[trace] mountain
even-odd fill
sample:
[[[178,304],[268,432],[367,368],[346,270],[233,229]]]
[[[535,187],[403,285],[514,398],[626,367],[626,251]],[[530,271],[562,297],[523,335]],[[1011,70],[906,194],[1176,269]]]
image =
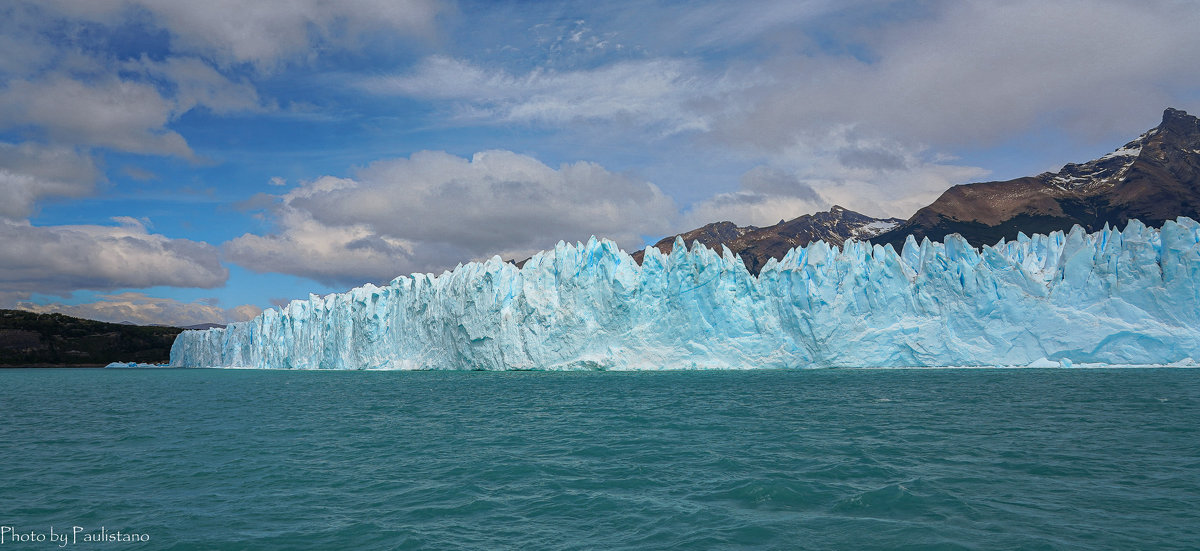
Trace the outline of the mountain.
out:
[[[770,258],[780,259],[792,248],[806,245],[813,241],[822,240],[831,245],[840,245],[850,238],[862,241],[870,239],[901,224],[904,220],[893,218],[883,219],[875,218],[834,205],[829,211],[805,215],[767,227],[739,226],[727,221],[714,223],[683,233],[667,237],[652,245],[661,252],[669,254],[673,250],[676,237],[682,238],[687,245],[697,241],[709,248],[719,251],[722,243],[741,258],[750,272],[756,275]],[[644,249],[633,254],[633,258],[640,263],[645,253]]]
[[[1123,228],[1130,219],[1137,219],[1154,228],[1181,215],[1200,220],[1200,120],[1183,111],[1169,108],[1164,112],[1161,124],[1108,155],[1082,164],[1067,164],[1060,171],[1006,181],[965,184],[953,187],[901,225],[872,239],[876,243],[889,243],[899,247],[910,233],[919,240],[925,236],[937,242],[952,233],[959,233],[975,246],[994,244],[1002,238],[1013,240],[1019,231],[1028,234],[1070,229],[1075,223],[1090,231],[1096,231],[1106,225]]]
[[[877,219],[835,205],[830,211],[802,216],[767,227],[739,226],[725,220],[662,239],[653,246],[664,253],[670,253],[677,237],[689,245],[695,240],[718,252],[722,243],[741,258],[751,273],[757,274],[769,258],[781,258],[788,250],[819,239],[838,246],[850,238],[901,247],[908,234],[941,242],[948,234],[959,233],[973,246],[991,245],[1002,239],[1014,240],[1019,232],[1047,234],[1057,230],[1068,231],[1076,224],[1093,233],[1107,225],[1121,229],[1133,218],[1155,228],[1182,215],[1200,221],[1200,120],[1179,109],[1165,109],[1161,124],[1106,156],[1081,164],[1066,164],[1061,170],[1012,180],[965,184],[952,187],[906,221],[899,219]],[[645,250],[632,254],[640,264]],[[513,263],[521,267],[528,259]]]
[[[167,363],[170,349],[181,328],[131,325],[93,321],[57,314],[40,314],[17,310],[0,310],[0,366],[21,367],[59,366],[64,367],[102,366],[114,361],[131,361],[145,363]]]
[[[189,325],[180,327],[183,329],[198,330],[204,330],[208,329],[215,328],[225,327],[226,324],[214,323],[201,323],[199,324]]]

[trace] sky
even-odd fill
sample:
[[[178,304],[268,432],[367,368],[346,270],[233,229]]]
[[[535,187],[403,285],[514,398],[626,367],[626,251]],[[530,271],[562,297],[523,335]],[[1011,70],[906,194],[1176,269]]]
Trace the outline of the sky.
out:
[[[762,226],[840,205],[873,216],[908,217],[952,185],[1032,175],[1102,156],[1157,125],[1166,106],[1200,113],[1200,5],[1191,0],[671,1],[207,0],[11,0],[0,5],[0,306],[120,322],[184,325],[245,320],[274,305],[418,272],[438,273],[474,259],[521,259],[557,243],[604,236],[633,251],[666,235],[722,220]]]

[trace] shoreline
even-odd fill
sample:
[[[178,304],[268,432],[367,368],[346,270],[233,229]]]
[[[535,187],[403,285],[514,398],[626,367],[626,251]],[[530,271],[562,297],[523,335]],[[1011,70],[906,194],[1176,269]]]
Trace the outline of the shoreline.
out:
[[[108,364],[31,364],[29,365],[0,365],[0,369],[25,369],[29,368],[46,369],[77,368],[103,368]]]

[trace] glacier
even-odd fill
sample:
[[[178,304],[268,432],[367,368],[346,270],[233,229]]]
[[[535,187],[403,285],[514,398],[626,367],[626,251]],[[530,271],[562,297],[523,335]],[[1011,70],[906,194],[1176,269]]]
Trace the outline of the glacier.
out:
[[[1156,230],[1133,219],[1123,230],[1108,228],[1090,234],[1077,226],[1067,233],[1027,236],[976,249],[955,233],[941,242],[908,238],[901,250],[852,240],[837,248],[817,241],[767,263],[756,278],[727,247],[718,252],[697,243],[689,250],[679,239],[670,255],[649,247],[640,266],[612,241],[592,239],[585,244],[560,244],[534,256],[520,269],[495,257],[443,273],[400,276],[384,287],[369,284],[343,293],[311,297],[226,327],[181,332],[171,350],[171,366],[300,369],[618,370],[846,367],[1144,365],[1193,364],[1200,351],[1200,223],[1180,217]]]

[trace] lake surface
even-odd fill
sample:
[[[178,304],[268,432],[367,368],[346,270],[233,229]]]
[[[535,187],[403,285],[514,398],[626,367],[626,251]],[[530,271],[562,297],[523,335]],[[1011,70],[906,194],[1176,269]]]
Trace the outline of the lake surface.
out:
[[[729,372],[548,373],[528,372],[306,372],[205,370],[55,370],[0,370],[0,525],[25,533],[134,534],[150,541],[97,544],[77,540],[69,549],[1194,549],[1200,544],[1200,369],[832,370]],[[12,543],[10,534],[1,549],[54,549],[60,542]]]

